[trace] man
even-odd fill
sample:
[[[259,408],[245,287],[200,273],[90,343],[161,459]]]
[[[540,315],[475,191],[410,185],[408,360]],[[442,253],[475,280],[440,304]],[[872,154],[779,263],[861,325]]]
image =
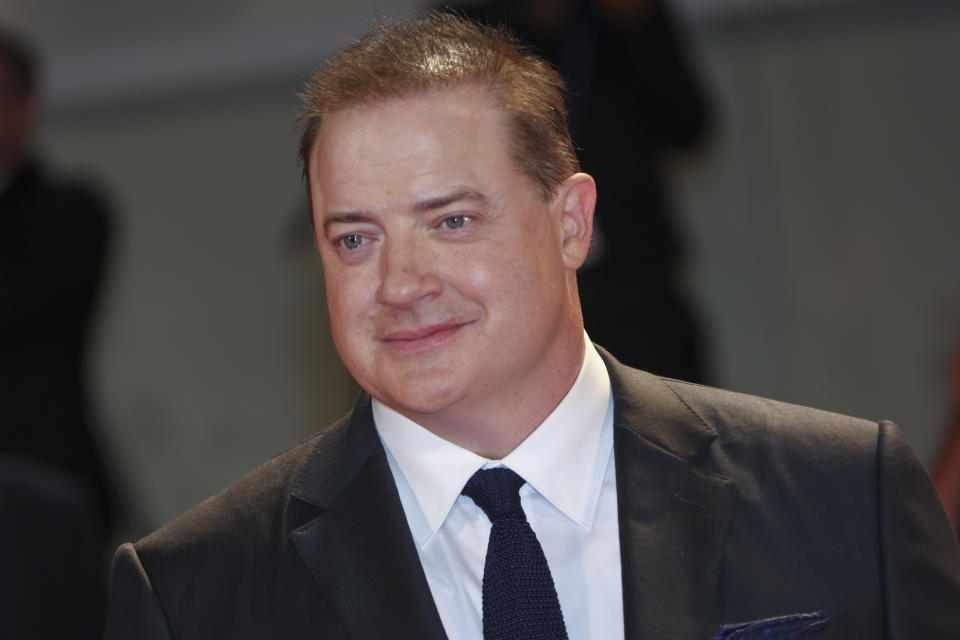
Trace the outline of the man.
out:
[[[449,15],[429,14],[418,20],[380,28],[333,57],[308,84],[301,151],[325,273],[333,336],[340,355],[364,390],[352,413],[135,545],[123,545],[117,555],[108,626],[109,638],[711,638],[715,637],[948,638],[960,627],[960,554],[926,475],[897,428],[660,378],[628,368],[584,339],[575,275],[588,254],[595,194],[592,178],[578,171],[566,127],[559,76],[544,63],[518,50],[508,38]]]

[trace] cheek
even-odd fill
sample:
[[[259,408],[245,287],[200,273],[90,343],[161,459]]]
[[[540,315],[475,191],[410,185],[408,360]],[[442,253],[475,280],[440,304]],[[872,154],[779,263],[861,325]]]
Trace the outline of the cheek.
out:
[[[494,246],[488,243],[457,247],[444,257],[443,277],[464,296],[487,305],[494,305],[507,302],[525,307],[536,303],[537,299],[546,294],[562,265],[558,252],[548,239],[541,236],[548,231],[541,226],[530,229],[522,229],[508,236],[498,238]]]
[[[325,266],[325,282],[326,298],[330,320],[331,329],[339,342],[362,339],[369,328],[368,320],[374,315],[377,306],[376,293],[378,284],[375,266],[346,266],[334,262],[332,267]]]
[[[355,312],[352,305],[356,298],[356,292],[352,291],[351,283],[346,274],[340,273],[335,269],[326,269],[325,274],[325,282],[326,298],[332,331],[336,335],[345,331],[351,325],[351,318]]]
[[[486,308],[495,318],[508,319],[511,323],[540,311],[542,287],[543,282],[538,278],[527,262],[503,259],[493,262],[487,261],[473,265],[460,281],[458,288],[463,295]]]
[[[499,280],[498,274],[491,269],[489,264],[480,261],[468,259],[463,259],[453,266],[452,273],[447,279],[463,294],[475,299],[485,297],[485,293],[490,291],[492,284]]]
[[[440,276],[459,296],[476,304],[489,308],[510,297],[509,291],[515,278],[515,266],[503,256],[493,254],[488,251],[476,250],[472,247],[468,250],[461,246],[446,259]]]
[[[330,283],[328,278],[327,291],[327,302],[330,325],[330,333],[337,352],[349,371],[355,376],[361,376],[364,369],[363,364],[367,359],[366,355],[368,348],[363,339],[362,325],[358,317],[359,311],[353,304],[354,298],[348,288]]]

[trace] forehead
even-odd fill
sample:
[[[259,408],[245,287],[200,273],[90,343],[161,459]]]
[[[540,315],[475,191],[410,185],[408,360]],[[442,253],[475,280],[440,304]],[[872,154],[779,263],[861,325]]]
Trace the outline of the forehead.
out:
[[[414,191],[426,189],[436,182],[478,180],[494,172],[512,167],[508,151],[505,116],[486,91],[478,87],[468,86],[431,92],[333,112],[326,118],[318,133],[310,155],[310,185],[314,193],[325,198],[347,187],[356,188],[373,185],[405,184]]]

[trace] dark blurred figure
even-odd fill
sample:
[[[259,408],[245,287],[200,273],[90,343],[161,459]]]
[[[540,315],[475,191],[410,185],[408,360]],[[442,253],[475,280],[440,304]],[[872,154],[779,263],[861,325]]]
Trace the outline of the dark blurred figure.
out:
[[[596,178],[599,194],[595,225],[596,253],[580,273],[581,296],[586,330],[593,340],[609,349],[625,363],[663,375],[700,382],[707,379],[701,333],[678,280],[685,258],[685,244],[673,221],[664,184],[664,154],[669,150],[694,148],[707,133],[708,107],[682,48],[666,5],[656,0],[499,0],[453,8],[486,24],[509,24],[523,41],[554,63],[568,84],[569,125],[583,170]]]
[[[960,339],[959,337],[953,351],[948,377],[951,409],[950,422],[946,431],[946,437],[938,453],[931,475],[955,532],[960,538]]]
[[[0,597],[0,637],[34,638],[59,637],[81,638],[102,636],[108,543],[114,513],[110,478],[93,434],[84,380],[86,336],[108,242],[108,214],[100,198],[89,186],[54,183],[27,150],[38,111],[36,68],[32,53],[16,37],[0,32],[0,455],[0,545],[5,559],[0,574],[4,597]],[[21,557],[24,562],[12,563],[10,557]],[[25,602],[43,603],[31,609]],[[77,618],[76,611],[90,612]]]
[[[96,512],[96,499],[84,482],[77,482],[74,476],[37,460],[0,454],[0,637],[20,640],[74,638],[89,639],[102,638],[105,612],[104,533]]]

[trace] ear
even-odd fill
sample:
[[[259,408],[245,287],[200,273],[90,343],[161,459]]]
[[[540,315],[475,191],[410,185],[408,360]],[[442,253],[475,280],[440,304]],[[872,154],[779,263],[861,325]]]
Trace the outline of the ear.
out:
[[[560,211],[560,218],[563,235],[562,240],[562,251],[565,268],[576,270],[584,263],[589,252],[592,233],[594,211],[596,200],[596,186],[593,178],[586,173],[578,173],[569,177],[559,186],[555,202]]]

